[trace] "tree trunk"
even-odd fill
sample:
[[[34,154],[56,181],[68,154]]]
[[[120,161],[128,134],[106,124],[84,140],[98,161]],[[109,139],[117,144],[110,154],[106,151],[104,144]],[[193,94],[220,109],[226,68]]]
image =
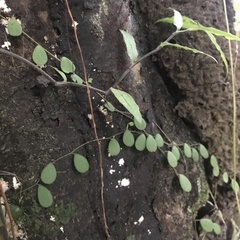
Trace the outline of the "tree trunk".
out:
[[[24,210],[23,226],[30,239],[107,239],[102,211],[100,170],[98,145],[95,140],[94,126],[90,118],[90,108],[86,89],[73,88],[56,88],[50,84],[46,86],[36,79],[40,74],[20,61],[1,54],[0,66],[1,78],[0,82],[1,138],[1,170],[15,173],[24,184],[20,199],[17,191],[6,192],[10,203],[18,205]],[[155,153],[139,152],[134,147],[128,148],[121,142],[122,134],[130,120],[121,113],[108,111],[106,116],[101,109],[105,106],[97,92],[90,91],[98,135],[101,140],[104,180],[104,200],[108,229],[112,240],[197,239],[200,232],[196,218],[208,217],[222,226],[222,235],[207,234],[208,239],[231,239],[230,220],[236,213],[233,194],[228,185],[223,183],[212,176],[209,160],[196,162],[182,157],[176,171],[188,177],[192,184],[192,192],[186,193],[181,189],[176,173],[169,165],[165,156],[168,146]],[[206,56],[170,47],[163,48],[160,52],[140,62],[120,84],[119,88],[131,94],[139,106],[142,114],[147,123],[147,133],[152,134],[161,133],[165,140],[179,144],[189,144],[204,143],[208,150],[218,158],[221,172],[232,172],[232,104],[231,83],[226,83],[226,71],[217,51],[203,32],[180,33],[172,42],[201,50],[213,56],[218,60],[218,64]],[[122,29],[134,36],[139,54],[143,55],[152,50],[169,37],[175,28],[169,24],[153,24],[156,20],[174,15],[170,8],[178,10],[183,15],[196,20],[204,25],[225,30],[224,8],[221,1],[189,0],[146,0],[127,1],[103,0],[69,0],[70,9],[77,24],[78,38],[82,49],[88,77],[93,79],[92,86],[104,90],[112,86],[129,66],[130,62],[120,31]],[[65,2],[56,0],[48,1],[14,1],[10,0],[6,2],[11,9],[12,13],[2,15],[14,16],[21,20],[25,32],[48,50],[59,57],[65,56],[72,60],[76,66],[76,73],[83,78],[83,68],[72,25]],[[46,164],[71,152],[76,148],[88,142],[75,152],[87,157],[91,168],[86,174],[79,174],[73,167],[71,154],[54,163],[58,172],[56,183],[48,186],[54,197],[54,206],[46,210],[39,207],[36,196],[37,186],[30,187],[37,183],[42,169]],[[0,38],[1,45],[6,39],[11,42],[10,50],[30,60],[32,52],[36,44],[24,36],[18,37],[9,37],[2,26]],[[114,157],[108,157],[108,139],[115,135],[122,148],[120,154]],[[216,196],[216,203],[223,215],[226,225],[218,217],[214,207],[205,206],[208,199],[213,201],[208,192],[208,186]],[[118,109],[126,111],[110,93],[106,98]],[[216,38],[228,57],[228,44],[225,39]],[[46,70],[54,79],[61,81],[60,77],[49,66]],[[121,186],[118,182],[125,178],[130,180],[129,186]],[[233,20],[233,11],[230,3],[228,8],[231,25]],[[58,62],[51,58],[49,65],[57,66]],[[56,222],[49,221],[51,215],[56,216]],[[119,159],[124,159],[124,165],[119,164]],[[58,229],[64,224],[64,233]]]

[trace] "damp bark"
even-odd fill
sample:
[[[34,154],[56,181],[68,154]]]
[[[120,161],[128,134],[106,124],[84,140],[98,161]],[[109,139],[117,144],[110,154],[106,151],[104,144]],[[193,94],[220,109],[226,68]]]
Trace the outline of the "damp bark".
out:
[[[177,43],[200,49],[218,58],[218,65],[204,56],[198,56],[182,50],[167,48],[139,64],[124,80],[119,87],[131,94],[139,105],[143,116],[148,124],[148,131],[153,134],[157,133],[156,122],[171,140],[178,143],[186,142],[190,143],[203,142],[220,160],[221,168],[231,170],[231,85],[225,83],[225,71],[217,52],[204,35],[200,33],[178,35],[175,39]],[[62,89],[41,85],[37,80],[38,74],[22,63],[1,54],[0,63],[0,117],[1,147],[0,170],[12,172],[18,175],[23,181],[23,189],[32,186],[38,179],[41,170],[48,162],[63,156],[82,144],[94,139],[92,121],[88,118],[90,111],[86,91],[72,88]],[[188,194],[183,192],[178,185],[174,171],[170,168],[161,152],[156,153],[138,152],[132,148],[122,147],[121,153],[116,157],[108,157],[107,148],[107,141],[102,141],[104,178],[105,207],[110,236],[115,240],[124,240],[133,235],[137,239],[194,239],[197,235],[194,222],[197,212],[191,213],[189,209],[203,206],[208,198],[206,191],[208,184],[212,187],[217,181],[207,177],[202,163],[197,165],[190,161],[180,163],[178,171],[186,174],[192,182],[193,190]],[[172,15],[169,7],[179,10],[182,14],[194,19],[205,25],[225,30],[223,7],[219,1],[179,1],[170,0],[155,1],[73,0],[68,1],[75,20],[78,24],[77,30],[87,68],[88,76],[93,78],[92,86],[105,90],[114,84],[130,64],[119,29],[127,31],[133,35],[136,41],[140,56],[153,49],[170,35],[175,29],[169,25],[154,25],[155,20]],[[80,175],[73,169],[71,156],[60,160],[56,166],[59,172],[57,182],[49,187],[55,197],[54,201],[58,206],[71,203],[76,207],[76,211],[64,226],[64,232],[60,231],[50,220],[50,216],[56,209],[45,210],[28,207],[27,214],[32,221],[26,230],[31,239],[107,239],[104,232],[101,208],[99,158],[96,143],[90,143],[78,151],[90,161],[90,172]],[[70,58],[75,64],[79,75],[83,73],[71,22],[64,1],[14,1],[10,0],[6,2],[16,17],[20,19],[26,32],[52,53]],[[103,104],[97,93],[91,92],[98,134],[100,138],[112,136],[124,130],[129,120],[117,113],[109,113],[107,119],[99,109]],[[10,50],[30,60],[32,51],[35,45],[24,37],[16,38],[9,37],[1,25],[0,44],[7,39],[12,43]],[[235,211],[228,191],[216,198],[227,223]],[[36,200],[36,187],[23,193],[21,202],[9,193],[9,201],[19,205],[24,208]],[[120,188],[118,181],[125,178],[130,180],[130,186]],[[106,99],[123,110],[110,94]],[[224,229],[220,239],[226,239],[227,228],[218,220]],[[219,39],[222,48],[227,53],[227,42]],[[120,167],[118,161],[124,158],[124,165]],[[49,67],[46,71],[58,78]],[[229,16],[233,16],[232,8],[229,4]],[[199,191],[199,184],[204,186],[204,192]],[[144,221],[138,221],[143,215]],[[216,235],[209,239],[218,239]],[[42,223],[36,223],[40,218]]]

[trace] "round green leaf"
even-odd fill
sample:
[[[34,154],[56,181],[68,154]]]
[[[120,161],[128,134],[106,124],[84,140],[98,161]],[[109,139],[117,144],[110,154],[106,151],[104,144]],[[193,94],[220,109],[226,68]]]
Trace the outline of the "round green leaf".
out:
[[[80,84],[84,83],[83,82],[83,79],[76,74],[74,72],[72,75],[71,73],[71,78],[73,82]]]
[[[235,192],[239,192],[239,186],[238,182],[234,179],[231,179],[231,184],[232,188]]]
[[[220,224],[214,223],[213,224],[213,229],[215,233],[215,234],[220,235],[221,233],[221,229],[219,225]]]
[[[62,78],[64,82],[67,82],[67,78],[65,74],[66,73],[64,73],[58,69],[54,67],[53,68]]]
[[[210,219],[204,218],[200,220],[200,222],[202,229],[206,232],[212,232],[213,230],[213,223]]]
[[[110,112],[114,112],[115,111],[115,107],[109,102],[107,101],[105,105],[104,105]]]
[[[177,167],[178,161],[175,155],[176,154],[174,154],[170,151],[168,151],[167,154],[167,159],[170,166],[174,168]]]
[[[135,140],[133,135],[132,132],[127,129],[127,131],[126,129],[123,135],[123,143],[128,147],[132,147],[134,144]]]
[[[218,165],[214,167],[213,168],[213,175],[216,177],[218,177],[220,172],[219,169]]]
[[[195,162],[199,161],[199,155],[198,151],[194,148],[192,148],[192,158]]]
[[[183,147],[184,153],[184,155],[189,158],[191,158],[192,154],[191,147],[186,143],[185,142]]]
[[[228,173],[226,172],[224,172],[223,175],[223,181],[226,183],[228,183],[229,179]]]
[[[22,33],[22,27],[20,23],[18,22],[13,16],[8,23],[7,26],[7,30],[9,34],[9,35],[14,36],[20,36]]]
[[[89,163],[87,159],[83,156],[79,154],[74,154],[74,156],[73,160],[74,166],[78,172],[83,173],[87,172],[89,169]]]
[[[137,138],[135,142],[135,148],[139,151],[143,151],[145,149],[146,145],[146,138],[145,134],[141,133],[143,134],[140,134]]]
[[[8,207],[10,207],[10,209],[13,219],[16,220],[20,218],[22,216],[23,212],[19,207],[19,206],[12,204]]]
[[[127,124],[132,127],[135,126],[134,121],[133,123],[132,121]]]
[[[157,147],[163,147],[164,146],[164,142],[162,137],[158,132],[155,136],[155,140],[157,144]]]
[[[109,143],[108,147],[108,151],[110,155],[111,156],[115,156],[119,154],[120,150],[120,146],[118,142],[115,138],[112,138]]]
[[[32,54],[32,58],[35,64],[39,66],[40,67],[42,67],[47,63],[48,59],[45,49],[42,46],[38,45],[34,48],[34,50]]]
[[[190,181],[189,180],[186,176],[182,174],[178,174],[179,181],[182,189],[186,192],[190,192],[192,190],[192,186]]]
[[[148,135],[146,141],[146,147],[149,152],[156,152],[157,148],[157,143],[155,139],[154,139],[152,135]]]
[[[206,146],[203,146],[201,143],[199,146],[199,152],[201,156],[205,159],[207,159],[209,156],[208,150],[204,147]]]
[[[41,173],[41,177],[40,177],[43,183],[44,182],[46,184],[51,184],[56,180],[57,174],[55,166],[54,167],[53,163],[48,163],[43,169]]]
[[[171,151],[175,156],[177,161],[178,160],[180,159],[180,153],[179,149],[175,146],[173,146],[171,150]]]
[[[145,129],[147,125],[145,119],[144,121],[143,117],[141,123],[138,122],[134,116],[134,123],[136,128],[141,131]]]
[[[75,69],[75,66],[71,60],[66,57],[62,57],[60,62],[60,66],[62,71],[68,74],[69,73],[74,73]]]
[[[38,200],[39,202],[42,207],[46,208],[50,207],[53,203],[53,197],[50,191],[44,186],[40,184],[38,186]]]
[[[210,162],[211,166],[214,167],[218,166],[218,163],[216,157],[213,155],[211,155]]]

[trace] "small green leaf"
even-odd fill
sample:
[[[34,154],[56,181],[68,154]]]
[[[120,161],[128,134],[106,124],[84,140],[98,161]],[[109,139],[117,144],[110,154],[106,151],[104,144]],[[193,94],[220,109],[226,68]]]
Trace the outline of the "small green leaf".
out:
[[[177,162],[180,158],[180,152],[178,148],[179,147],[173,146],[171,150],[171,152],[175,155]]]
[[[212,232],[213,230],[213,226],[214,228],[213,223],[210,219],[204,218],[203,217],[200,221],[201,226],[204,231],[207,232]]]
[[[113,88],[111,88],[111,90],[114,95],[121,104],[133,115],[137,122],[142,123],[142,116],[140,112],[139,107],[136,103],[134,99],[133,99],[131,95],[123,91]]]
[[[15,17],[12,17],[8,23],[7,26],[7,30],[9,35],[14,36],[20,36],[22,33],[22,27],[19,21],[17,21]]]
[[[44,186],[40,184],[38,186],[38,200],[39,202],[42,207],[46,208],[50,207],[53,203],[53,197],[50,191]]]
[[[67,78],[65,74],[66,73],[64,73],[57,68],[55,67],[52,68],[62,77],[62,78],[64,82],[67,82]]]
[[[130,235],[124,240],[136,240],[136,239],[135,235]]]
[[[212,156],[211,154],[210,163],[213,168],[219,165],[218,164],[218,163],[216,158],[213,154]]]
[[[148,135],[146,141],[146,147],[149,152],[156,152],[157,148],[157,144],[155,139],[154,139],[152,135]]]
[[[162,42],[160,45],[161,47],[170,46],[186,50],[186,51],[190,51],[196,54],[197,53],[205,55],[208,57],[212,58],[216,63],[218,61],[212,56],[208,54],[197,49],[192,48],[185,46],[173,43],[166,42]]]
[[[135,142],[135,148],[139,151],[143,151],[145,149],[146,145],[146,138],[145,134],[141,133],[143,134],[140,134],[137,138]]]
[[[14,220],[16,220],[20,218],[22,216],[23,212],[19,207],[19,206],[12,204],[10,204],[10,207],[9,205],[11,213]]]
[[[88,80],[87,80],[89,84],[92,84],[93,80],[93,78],[88,78]]]
[[[72,75],[71,73],[71,78],[73,82],[80,84],[84,83],[83,82],[83,79],[76,74],[74,72]]]
[[[134,63],[137,59],[138,55],[138,51],[137,50],[135,41],[131,34],[130,34],[127,32],[123,30],[120,30],[120,31],[123,36],[124,41],[127,49],[127,53],[129,57],[130,58],[132,63]]]
[[[192,190],[192,186],[190,181],[189,180],[186,176],[182,174],[178,174],[179,182],[181,186],[182,189],[186,192],[190,192]]]
[[[220,173],[218,165],[214,167],[213,168],[213,175],[216,177],[218,177]]]
[[[89,163],[87,159],[83,156],[79,154],[74,154],[73,160],[74,166],[77,171],[81,173],[84,173],[88,171],[89,169]]]
[[[223,175],[223,181],[226,183],[230,182],[229,181],[229,177],[227,172],[224,172]]]
[[[164,146],[164,142],[162,137],[158,132],[155,136],[155,140],[157,143],[157,147],[163,147]]]
[[[177,167],[178,163],[178,161],[175,155],[170,151],[168,151],[167,154],[167,159],[170,166],[174,168]]]
[[[218,51],[220,55],[225,66],[226,71],[226,75],[228,75],[228,63],[224,53],[221,48],[219,44],[217,42],[215,36],[211,33],[207,31],[205,31],[214,45],[215,47]]]
[[[45,50],[42,46],[38,45],[34,48],[34,50],[32,54],[32,58],[35,64],[39,66],[39,67],[43,67],[47,62],[48,61],[48,57]]]
[[[132,127],[135,126],[134,121],[133,123],[132,121],[127,124]]]
[[[138,122],[134,116],[134,122],[135,126],[138,130],[143,131],[146,127],[147,126],[146,122],[142,117],[142,119],[141,123]]]
[[[115,107],[109,102],[107,101],[104,106],[111,112],[114,112],[115,111]]]
[[[211,33],[218,36],[222,36],[230,40],[233,40],[240,41],[240,38],[235,35],[232,34],[212,27],[206,27],[202,25],[198,22],[191,19],[185,16],[183,16],[183,24],[182,28],[186,29],[190,29],[192,31],[200,31],[198,30],[207,31],[205,32]],[[173,25],[174,21],[174,18],[172,17],[168,18],[164,18],[157,21],[156,22],[156,23],[161,22],[172,23]]]
[[[206,149],[204,145],[200,144],[199,147],[199,152],[201,156],[205,159],[207,159],[209,156],[208,150]]]
[[[221,229],[219,225],[220,224],[214,223],[213,224],[213,229],[215,233],[215,234],[220,235],[221,233]]]
[[[60,66],[62,71],[68,74],[69,73],[74,73],[75,69],[75,66],[71,60],[66,57],[62,57],[60,62]]]
[[[192,158],[195,162],[199,161],[199,155],[198,151],[194,148],[192,148]]]
[[[234,179],[231,179],[231,184],[232,188],[235,192],[239,192],[239,186],[238,182]]]
[[[123,143],[128,147],[132,147],[134,144],[135,140],[133,135],[132,132],[127,129],[127,131],[126,129],[123,135]]]
[[[57,174],[55,166],[54,167],[53,163],[48,163],[43,169],[41,173],[41,177],[40,177],[43,183],[47,184],[51,184],[56,180]]]
[[[120,152],[120,146],[118,142],[115,138],[112,138],[109,143],[108,147],[108,151],[110,156],[115,156],[119,154]]]
[[[183,147],[184,153],[184,155],[189,158],[191,158],[192,154],[191,147],[186,143],[185,142]]]

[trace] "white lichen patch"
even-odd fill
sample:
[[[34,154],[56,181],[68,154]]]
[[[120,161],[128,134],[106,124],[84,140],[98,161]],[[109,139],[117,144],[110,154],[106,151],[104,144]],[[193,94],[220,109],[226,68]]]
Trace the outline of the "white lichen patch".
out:
[[[121,179],[123,180],[118,180],[118,185],[117,187],[116,185],[116,189],[119,185],[121,187],[128,187],[130,184],[130,180],[126,178]]]
[[[3,12],[7,13],[11,11],[11,8],[8,7],[5,1],[6,0],[0,0],[0,9],[3,9]]]
[[[120,167],[124,165],[125,162],[123,158],[122,158],[120,159],[119,159],[118,163]]]
[[[9,48],[11,45],[12,44],[8,41],[4,41],[4,44],[0,46],[3,48],[5,48],[9,50],[11,48]]]
[[[50,216],[50,221],[55,222],[55,217],[54,216]]]
[[[62,225],[60,228],[60,230],[63,234],[64,233],[64,229]]]
[[[12,182],[13,182],[13,187],[15,190],[19,189],[20,185],[21,187],[21,181],[20,183],[14,175]]]
[[[137,225],[138,224],[139,225],[144,221],[144,217],[142,216],[137,220],[139,221],[135,221],[134,224]]]
[[[150,229],[147,230],[149,236],[150,234],[151,236],[151,232],[152,233]]]
[[[117,171],[113,169],[112,170],[113,165],[111,165],[109,172],[111,174],[115,173]]]

